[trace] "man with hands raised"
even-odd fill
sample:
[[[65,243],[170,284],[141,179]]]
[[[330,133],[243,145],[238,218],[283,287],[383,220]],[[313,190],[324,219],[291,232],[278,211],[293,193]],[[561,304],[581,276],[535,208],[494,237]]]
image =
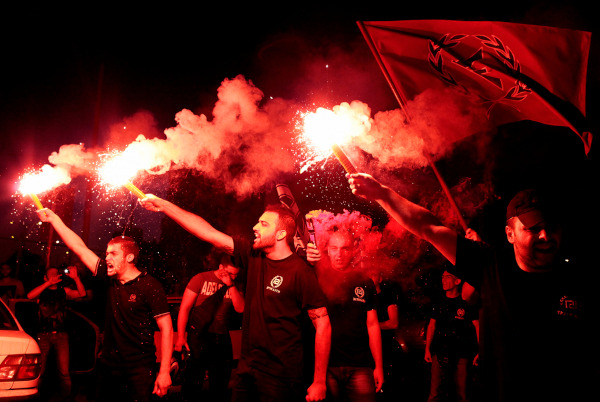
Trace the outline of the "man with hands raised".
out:
[[[82,239],[74,232],[50,209],[42,209],[37,212],[42,221],[50,223],[69,249],[73,251],[96,278],[104,281],[107,286],[107,303],[103,341],[100,358],[98,386],[98,400],[112,402],[116,400],[149,401],[153,393],[161,397],[166,394],[171,384],[170,371],[173,342],[173,331],[171,318],[164,289],[156,279],[136,267],[136,263],[139,253],[139,248],[133,239],[123,236],[116,237],[108,242],[105,259],[100,258],[86,246]],[[161,336],[161,361],[157,375],[155,370],[156,350],[154,340],[154,323],[158,326]]]

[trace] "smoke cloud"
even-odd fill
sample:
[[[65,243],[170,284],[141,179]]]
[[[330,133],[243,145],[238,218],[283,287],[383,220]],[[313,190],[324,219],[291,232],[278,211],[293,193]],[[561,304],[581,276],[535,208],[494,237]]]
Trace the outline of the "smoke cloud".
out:
[[[436,160],[448,154],[460,140],[475,133],[484,134],[490,130],[485,109],[480,105],[473,103],[466,97],[449,88],[444,91],[426,90],[406,105],[405,110],[397,109],[379,112],[373,117],[371,128],[366,135],[354,137],[353,145],[373,156],[381,167],[407,168],[414,169],[428,166],[430,158]]]
[[[117,150],[139,165],[139,169],[151,175],[160,175],[175,169],[192,169],[222,184],[226,191],[243,198],[255,193],[283,177],[298,173],[302,143],[298,143],[297,120],[305,108],[292,101],[276,98],[265,99],[264,93],[250,81],[240,75],[232,79],[225,79],[217,91],[218,99],[212,111],[212,119],[204,114],[197,114],[186,108],[175,115],[176,126],[166,129],[159,135],[155,121],[149,112],[141,111],[112,127],[106,148],[86,150],[83,144],[65,145],[50,155],[49,161],[68,170],[72,176],[91,173],[106,154]],[[437,159],[451,151],[455,143],[473,132],[488,130],[484,111],[448,89],[445,93],[424,92],[406,106],[411,113],[409,120],[401,109],[381,111],[370,117],[371,110],[367,104],[357,100],[344,104],[344,110],[350,108],[363,119],[369,119],[368,131],[354,137],[347,150],[352,160],[358,160],[361,170],[371,172],[402,168],[415,169],[427,166],[429,158]]]

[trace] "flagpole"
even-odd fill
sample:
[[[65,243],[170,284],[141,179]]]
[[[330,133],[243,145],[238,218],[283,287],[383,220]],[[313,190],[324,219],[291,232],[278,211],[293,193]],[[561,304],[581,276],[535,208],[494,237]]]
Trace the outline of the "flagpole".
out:
[[[357,23],[382,72],[403,112],[407,123],[410,123],[410,116],[406,108],[406,100],[402,93],[395,86],[379,54],[376,50],[372,39],[364,26],[363,21],[357,21]],[[425,156],[441,186],[451,206],[455,211],[460,224],[465,232],[468,228],[468,227],[445,181],[438,170],[430,154],[427,153]]]
[[[379,54],[376,50],[373,41],[371,37],[364,26],[363,21],[357,21],[358,26],[366,40],[368,45],[374,56],[388,84],[392,89],[392,91],[405,116],[408,122],[410,121],[410,117],[406,109],[406,100],[404,96],[398,91],[393,82],[386,68],[384,67],[383,62]]]

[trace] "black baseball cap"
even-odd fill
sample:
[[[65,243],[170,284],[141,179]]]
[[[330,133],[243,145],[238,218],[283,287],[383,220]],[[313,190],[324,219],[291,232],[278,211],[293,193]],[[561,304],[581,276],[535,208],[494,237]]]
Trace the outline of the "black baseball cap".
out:
[[[517,216],[526,228],[530,228],[544,221],[549,219],[550,216],[547,203],[545,202],[544,197],[541,192],[535,189],[528,189],[518,192],[512,199],[507,207],[506,220]]]

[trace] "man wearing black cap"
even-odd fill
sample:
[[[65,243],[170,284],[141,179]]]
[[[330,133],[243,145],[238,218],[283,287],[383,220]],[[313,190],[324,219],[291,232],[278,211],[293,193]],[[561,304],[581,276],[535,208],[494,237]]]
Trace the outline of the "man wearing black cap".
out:
[[[508,240],[514,247],[516,262],[521,269],[527,272],[545,272],[550,270],[558,252],[562,236],[562,232],[559,226],[538,190],[530,189],[521,191],[514,196],[507,208],[505,232]]]
[[[591,293],[585,287],[595,284],[586,276],[581,276],[580,268],[562,258],[560,252],[562,229],[556,217],[552,215],[544,198],[537,190],[525,190],[518,193],[508,205],[505,232],[511,249],[496,248],[480,241],[473,241],[458,235],[455,231],[442,225],[431,212],[413,203],[367,174],[351,174],[348,180],[354,194],[379,203],[396,221],[413,234],[428,241],[452,264],[451,273],[480,290],[482,306],[480,329],[480,360],[483,401],[523,401],[544,400],[577,401],[590,399],[591,386],[598,380],[597,343],[592,337],[593,322],[599,318],[592,307]],[[475,234],[469,229],[466,234],[471,239]]]

